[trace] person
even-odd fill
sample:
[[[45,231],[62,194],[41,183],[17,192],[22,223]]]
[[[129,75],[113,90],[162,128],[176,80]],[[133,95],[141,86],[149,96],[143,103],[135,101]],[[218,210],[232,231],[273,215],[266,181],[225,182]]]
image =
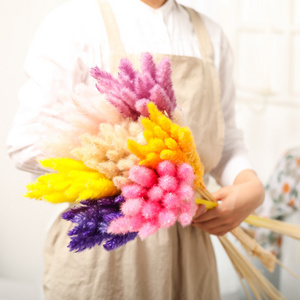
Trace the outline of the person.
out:
[[[299,191],[300,185],[300,147],[285,150],[278,160],[270,175],[265,188],[266,192],[264,204],[257,209],[256,213],[260,216],[266,217],[271,219],[280,220],[291,224],[300,225],[300,195]],[[300,259],[300,248],[299,241],[288,236],[278,234],[263,228],[253,228],[253,232],[256,239],[264,248],[273,252],[282,262],[288,269],[298,276],[298,278],[293,278],[290,273],[282,269],[278,271],[275,278],[278,282],[279,290],[285,295],[287,299],[296,299],[300,292],[299,280],[300,276],[300,268],[298,263]]]
[[[44,155],[38,144],[41,124],[38,120],[41,113],[54,116],[56,112],[46,108],[55,101],[60,90],[71,91],[80,83],[93,86],[95,82],[89,75],[90,68],[96,65],[112,73],[116,72],[120,59],[127,57],[137,65],[142,52],[150,52],[157,61],[168,55],[172,65],[172,78],[177,101],[187,118],[187,124],[192,130],[207,174],[213,175],[222,187],[214,195],[221,205],[207,213],[200,205],[193,221],[193,225],[183,228],[179,225],[164,229],[142,241],[137,239],[114,251],[108,252],[98,246],[80,253],[70,253],[67,249],[69,224],[58,217],[48,235],[45,247],[45,262],[44,289],[46,299],[188,299],[220,299],[218,279],[214,254],[209,234],[222,235],[239,225],[252,211],[262,203],[264,196],[264,189],[253,169],[243,142],[242,135],[235,123],[234,101],[235,95],[232,74],[233,57],[231,49],[220,27],[208,18],[171,0],[76,0],[71,0],[51,12],[41,25],[32,43],[25,65],[25,70],[29,77],[27,83],[21,88],[20,97],[21,105],[8,139],[8,150],[17,167],[28,172],[39,174],[44,172],[36,160]]]

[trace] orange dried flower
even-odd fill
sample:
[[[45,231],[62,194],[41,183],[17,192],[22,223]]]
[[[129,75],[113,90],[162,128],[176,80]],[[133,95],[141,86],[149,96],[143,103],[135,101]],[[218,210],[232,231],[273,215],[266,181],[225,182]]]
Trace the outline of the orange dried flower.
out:
[[[132,140],[128,140],[127,147],[131,152],[141,159],[140,164],[155,168],[163,160],[168,160],[175,164],[185,163],[189,163],[193,168],[196,176],[195,185],[202,188],[204,187],[203,177],[204,171],[203,165],[196,150],[196,147],[191,130],[187,127],[182,127],[174,123],[165,115],[156,108],[155,104],[148,103],[149,118],[142,118],[141,122],[145,129],[144,133],[144,137],[146,141],[147,145],[142,145]]]

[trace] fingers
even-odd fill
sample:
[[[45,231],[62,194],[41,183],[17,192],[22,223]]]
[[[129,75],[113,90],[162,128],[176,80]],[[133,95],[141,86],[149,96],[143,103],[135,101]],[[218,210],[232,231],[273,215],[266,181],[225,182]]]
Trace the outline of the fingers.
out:
[[[201,229],[202,230],[215,235],[222,235],[232,230],[238,226],[242,221],[243,220],[237,217],[235,218],[230,218],[226,217],[222,218],[218,217],[212,218],[206,221],[200,220],[198,220],[202,218],[208,214],[208,212],[205,214],[194,220],[193,219],[192,225]]]
[[[193,221],[198,223],[207,222],[207,221],[215,219],[219,214],[219,209],[220,208],[216,207],[214,209],[208,210],[203,213],[197,214],[197,212],[193,220]]]
[[[192,225],[201,229],[202,230],[215,235],[223,235],[238,226],[240,222],[240,218],[238,216],[234,217],[233,217],[229,214],[228,216],[227,213],[228,213],[227,208],[222,208],[222,204],[220,204],[220,206],[208,211],[205,213],[194,218],[192,224]]]
[[[236,219],[240,219],[234,212],[235,197],[232,196],[234,189],[230,186],[227,187],[223,187],[213,194],[216,200],[222,201],[218,206],[208,211],[204,212],[203,208],[199,207],[197,212],[193,220],[192,224],[196,227],[211,234],[218,235],[224,235],[229,231],[236,227]]]
[[[227,225],[223,225],[215,227],[209,228],[209,229],[204,226],[203,227],[203,223],[195,223],[192,225],[202,230],[203,231],[208,232],[210,234],[214,235],[221,236],[227,233],[233,229],[231,227]]]
[[[214,235],[223,235],[228,232],[232,230],[238,226],[235,222],[230,221],[230,220],[227,222],[223,220],[217,218],[206,222],[193,222],[192,225],[204,231]]]
[[[214,198],[218,201],[222,200],[227,197],[230,193],[232,189],[232,186],[225,186],[227,187],[223,187],[218,190],[212,194]]]
[[[207,209],[206,211],[205,205],[201,204],[197,206],[199,207],[198,208],[193,218],[193,220],[197,219],[197,218],[205,213],[206,213]]]
[[[212,229],[213,230],[215,231],[216,228],[221,228],[225,226],[227,227],[230,224],[224,223],[224,220],[220,218],[213,218],[206,221],[196,219],[191,223],[197,227],[198,227],[207,232],[211,233]]]

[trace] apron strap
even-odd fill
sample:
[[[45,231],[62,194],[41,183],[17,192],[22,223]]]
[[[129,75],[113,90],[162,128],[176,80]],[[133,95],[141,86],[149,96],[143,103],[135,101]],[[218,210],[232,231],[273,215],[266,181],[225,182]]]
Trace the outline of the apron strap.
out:
[[[214,56],[210,38],[201,16],[194,10],[188,7],[183,6],[185,7],[185,8],[188,12],[190,16],[198,41],[200,52],[204,60],[213,62],[213,60]]]
[[[99,5],[103,20],[105,25],[108,38],[109,46],[110,53],[116,52],[120,53],[124,53],[124,58],[126,53],[120,37],[119,31],[114,14],[107,0],[98,0]],[[203,60],[213,62],[213,51],[210,38],[203,21],[199,14],[194,10],[188,7],[184,6],[190,16],[198,41],[200,52],[202,56]],[[111,54],[110,57],[114,57]]]
[[[114,56],[110,54],[114,53],[112,52],[124,53],[124,58],[126,53],[122,42],[120,36],[119,31],[114,14],[107,0],[98,0],[99,7],[101,12],[102,16],[105,26],[109,44],[110,57],[112,58]]]

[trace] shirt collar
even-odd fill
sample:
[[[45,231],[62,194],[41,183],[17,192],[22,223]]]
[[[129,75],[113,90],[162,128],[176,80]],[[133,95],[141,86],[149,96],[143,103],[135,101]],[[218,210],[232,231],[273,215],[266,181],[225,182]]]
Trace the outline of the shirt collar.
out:
[[[174,6],[175,4],[175,0],[168,0],[159,8],[155,9],[151,7],[143,2],[139,0],[135,0],[131,3],[134,4],[136,10],[140,11],[142,13],[161,13],[164,18],[168,15]]]

